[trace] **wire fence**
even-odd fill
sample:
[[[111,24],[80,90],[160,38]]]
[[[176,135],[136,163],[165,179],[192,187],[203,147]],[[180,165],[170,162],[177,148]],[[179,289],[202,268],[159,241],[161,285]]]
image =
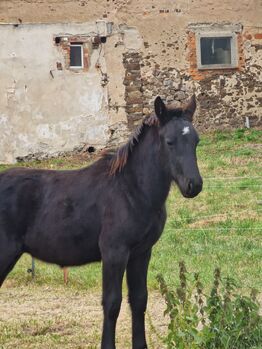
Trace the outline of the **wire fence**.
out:
[[[200,221],[204,219],[215,218],[222,217],[231,218],[235,218],[235,215],[240,216],[243,214],[249,213],[250,214],[255,213],[262,212],[262,209],[257,209],[259,210],[252,211],[249,209],[250,210],[245,210],[237,211],[234,215],[234,213],[229,214],[225,213],[221,213],[215,214],[198,216],[185,218],[181,218],[178,220],[176,221],[179,223],[183,222],[187,223],[195,223]],[[236,209],[238,208],[234,207],[232,207]],[[229,205],[226,207],[230,207]],[[189,221],[190,219],[190,222]]]
[[[230,208],[235,211],[228,213],[220,213],[207,215],[197,216],[193,217],[189,216],[185,218],[181,217],[174,221],[178,223],[178,225],[182,223],[191,224],[201,223],[202,220],[211,220],[206,223],[213,224],[219,224],[224,223],[228,220],[240,217],[243,217],[244,214],[248,215],[260,214],[262,211],[262,209],[256,209],[254,206],[254,209],[238,210],[238,207],[231,205],[227,205],[222,208],[223,210]],[[262,176],[231,176],[229,177],[203,177],[203,181],[221,181],[227,181],[236,182],[231,184],[225,183],[220,183],[209,185],[211,184],[204,185],[204,189],[223,188],[223,187],[242,190],[244,188],[262,188],[262,184],[254,183],[240,183],[237,181],[252,180],[262,180]],[[233,226],[225,227],[204,227],[206,228],[198,227],[173,227],[172,229],[176,230],[191,231],[222,231],[235,230],[262,231],[262,223],[261,226],[251,227],[231,227]],[[262,205],[262,194],[261,196],[261,200],[245,202],[243,202],[247,205]],[[216,218],[226,219],[222,221],[215,221]]]
[[[242,179],[240,180],[245,179],[247,180],[252,179],[262,179],[262,176],[254,176],[250,177],[244,176],[231,176],[227,177],[204,177],[204,180],[235,180]]]
[[[252,187],[253,186],[257,187],[258,186],[262,186],[262,182],[261,184],[259,183],[250,183],[246,182],[246,183],[244,182],[231,184],[227,183],[220,183],[222,182],[218,183],[214,184],[216,185],[212,184],[207,184],[207,185],[209,188],[214,187],[218,187],[216,186],[222,187],[222,186],[226,187],[241,186],[248,186]],[[205,183],[204,184],[205,186]]]
[[[226,187],[237,188],[241,189],[244,187],[262,187],[262,176],[255,176],[251,177],[243,176],[233,176],[231,177],[205,177],[203,178],[204,184],[204,188],[217,188]],[[249,181],[251,180],[256,181],[261,179],[261,183],[248,183],[244,181]],[[220,183],[211,184],[207,182],[207,185],[205,185],[205,181],[210,181],[219,181]],[[233,182],[236,181],[236,184],[230,183],[227,182]],[[242,181],[242,183],[238,183],[238,181]],[[221,181],[225,181],[222,184]]]
[[[172,230],[181,231],[198,231],[196,232],[205,231],[213,231],[211,232],[224,231],[234,230],[241,231],[261,231],[262,233],[262,226],[260,227],[246,227],[248,228],[242,227],[216,227],[204,228],[200,227],[196,228],[197,227],[192,228],[188,227],[184,228],[176,228],[172,227]]]

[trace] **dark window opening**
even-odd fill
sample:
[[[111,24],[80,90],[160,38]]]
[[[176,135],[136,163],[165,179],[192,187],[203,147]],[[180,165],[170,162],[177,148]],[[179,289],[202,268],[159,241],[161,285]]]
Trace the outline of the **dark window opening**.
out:
[[[201,59],[201,65],[211,65],[215,64],[224,65],[231,65],[231,37],[203,37],[200,39]]]
[[[83,45],[78,43],[74,44],[71,44],[70,47],[70,67],[75,68],[82,68],[83,66]]]

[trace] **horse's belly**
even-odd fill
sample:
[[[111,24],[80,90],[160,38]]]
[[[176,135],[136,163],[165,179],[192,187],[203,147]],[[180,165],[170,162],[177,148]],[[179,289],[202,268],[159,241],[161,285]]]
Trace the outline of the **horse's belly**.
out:
[[[29,234],[26,239],[25,248],[28,253],[37,258],[46,262],[53,263],[63,266],[72,266],[81,265],[92,262],[101,260],[101,256],[98,244],[98,235],[96,232],[92,231],[79,234],[76,232],[70,235],[63,232],[60,233],[56,231],[56,233],[42,234]]]

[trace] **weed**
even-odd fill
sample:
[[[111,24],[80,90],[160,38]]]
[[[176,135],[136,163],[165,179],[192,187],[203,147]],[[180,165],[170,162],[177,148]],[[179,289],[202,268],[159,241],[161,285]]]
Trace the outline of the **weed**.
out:
[[[258,348],[262,340],[262,318],[259,314],[259,305],[256,299],[256,291],[253,289],[250,296],[243,296],[241,290],[238,286],[233,278],[226,277],[222,280],[220,268],[216,268],[214,272],[213,286],[209,295],[204,295],[203,290],[203,286],[200,280],[199,274],[194,274],[193,277],[187,272],[184,262],[179,262],[179,273],[180,285],[175,292],[169,289],[164,279],[160,274],[157,278],[159,283],[161,293],[165,299],[166,305],[165,315],[169,315],[168,334],[162,339],[169,349],[243,349]]]

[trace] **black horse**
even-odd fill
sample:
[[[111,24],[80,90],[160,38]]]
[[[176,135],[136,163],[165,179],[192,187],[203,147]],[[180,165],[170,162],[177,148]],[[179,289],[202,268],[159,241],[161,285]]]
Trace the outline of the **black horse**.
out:
[[[130,303],[132,314],[132,349],[147,349],[144,324],[144,318],[147,301],[147,273],[152,247],[160,237],[166,221],[165,203],[172,181],[176,182],[183,196],[190,198],[195,197],[202,190],[202,180],[197,166],[196,149],[199,138],[191,122],[196,106],[194,95],[184,108],[168,108],[158,96],[155,101],[155,115],[147,116],[128,143],[113,153],[109,153],[90,166],[79,170],[58,171],[17,168],[8,170],[0,174],[0,286],[21,255],[25,252],[41,260],[63,266],[82,265],[91,262],[102,260],[103,270],[103,296],[102,300],[104,315],[101,349],[115,349],[115,327],[121,304],[123,275],[126,269]]]

